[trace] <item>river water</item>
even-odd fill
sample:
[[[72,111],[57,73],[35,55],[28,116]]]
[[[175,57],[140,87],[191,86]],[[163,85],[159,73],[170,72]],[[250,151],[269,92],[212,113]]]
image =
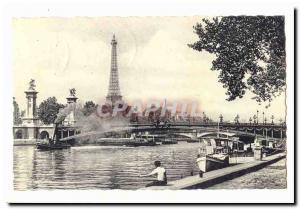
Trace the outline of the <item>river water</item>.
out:
[[[195,175],[198,171],[195,161],[198,150],[197,143],[178,142],[180,143],[173,145],[165,145],[150,147],[125,147],[91,146],[72,147],[71,149],[48,151],[42,151],[36,150],[34,146],[14,146],[14,190],[31,190],[44,189],[48,190],[55,189],[137,189],[143,187],[154,179],[150,177],[139,177],[140,174],[147,174],[154,169],[153,161],[160,160],[167,171],[168,181],[179,179],[183,177],[191,175],[192,171]]]

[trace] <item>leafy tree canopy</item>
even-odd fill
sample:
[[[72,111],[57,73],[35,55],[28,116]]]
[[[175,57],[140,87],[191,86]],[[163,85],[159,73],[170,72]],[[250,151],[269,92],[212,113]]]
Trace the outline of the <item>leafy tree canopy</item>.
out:
[[[279,95],[285,88],[286,56],[285,47],[284,16],[227,16],[225,17],[218,17],[211,19],[203,19],[202,23],[199,23],[194,26],[194,31],[198,36],[200,40],[188,46],[195,50],[200,51],[204,50],[215,55],[216,59],[213,60],[211,70],[215,70],[220,72],[218,77],[220,81],[227,90],[226,95],[228,95],[227,101],[231,101],[243,97],[247,90],[251,91],[255,95],[254,99],[258,102],[271,102],[273,98]]]
[[[54,123],[58,113],[59,113],[59,109],[64,108],[64,105],[58,103],[56,98],[54,97],[49,97],[40,104],[38,110],[38,116],[41,121],[45,124],[50,124]]]
[[[92,101],[87,101],[84,105],[82,111],[84,115],[84,116],[88,116],[95,112],[97,108],[97,105]]]

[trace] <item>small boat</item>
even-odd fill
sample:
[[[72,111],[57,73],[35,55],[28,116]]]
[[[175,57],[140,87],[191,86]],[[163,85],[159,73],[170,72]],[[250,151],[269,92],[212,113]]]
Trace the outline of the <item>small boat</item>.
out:
[[[191,139],[187,139],[187,143],[198,143],[200,141],[198,139],[194,139],[190,138]]]
[[[41,140],[36,143],[36,148],[39,150],[57,150],[66,149],[71,147],[71,145],[65,142],[62,142],[58,140],[56,136],[57,136],[58,123],[55,124],[55,125],[53,137],[45,140]]]
[[[202,157],[197,159],[197,162],[200,170],[204,172],[206,172],[222,168],[229,166],[229,155],[227,154],[213,154],[209,155],[206,155]]]
[[[125,146],[127,142],[133,140],[129,138],[98,138],[100,139],[96,139],[95,142],[97,145],[104,146]]]
[[[133,147],[142,146],[155,146],[156,144],[157,143],[153,140],[149,140],[142,138],[136,138],[133,140],[128,141],[124,144],[127,146]]]
[[[155,141],[156,145],[162,145],[162,141],[156,141],[156,143]]]
[[[205,155],[204,156],[197,159],[197,163],[201,171],[206,172],[214,170],[223,168],[229,166],[229,153],[230,149],[228,145],[228,142],[232,140],[225,138],[221,138],[219,135],[219,123],[218,125],[218,134],[216,138],[203,138],[198,142],[200,143],[199,154]]]
[[[65,143],[61,143],[57,142],[59,143],[52,143],[54,144],[48,143],[37,143],[36,145],[37,149],[42,150],[57,150],[66,149],[71,147],[71,145]]]
[[[164,144],[178,144],[177,140],[170,138],[166,138],[162,140],[161,143]]]

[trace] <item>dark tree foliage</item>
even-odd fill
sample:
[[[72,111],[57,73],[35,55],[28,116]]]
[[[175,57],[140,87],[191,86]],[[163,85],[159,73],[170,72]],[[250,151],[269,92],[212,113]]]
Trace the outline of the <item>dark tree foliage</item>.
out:
[[[95,112],[97,108],[97,106],[93,101],[89,101],[85,103],[82,111],[85,116],[88,116]]]
[[[285,89],[286,59],[285,45],[284,16],[228,16],[226,17],[218,17],[211,19],[203,19],[203,23],[199,23],[194,26],[194,31],[198,36],[200,40],[188,46],[195,50],[200,51],[204,50],[215,55],[216,59],[212,61],[212,66],[211,70],[215,70],[220,72],[218,77],[220,81],[227,90],[226,95],[228,95],[227,101],[231,101],[243,97],[248,89],[256,95],[253,99],[259,102],[271,102],[273,98],[279,95]]]
[[[20,114],[21,117],[24,117],[26,112],[25,110],[22,110]]]
[[[54,97],[49,97],[40,104],[38,110],[38,116],[41,121],[45,124],[50,124],[54,123],[56,119],[59,112],[59,109],[64,108],[64,105],[58,103],[56,98]]]
[[[15,101],[15,98],[13,98],[13,121],[14,125],[18,125],[22,123],[21,115],[18,103]]]

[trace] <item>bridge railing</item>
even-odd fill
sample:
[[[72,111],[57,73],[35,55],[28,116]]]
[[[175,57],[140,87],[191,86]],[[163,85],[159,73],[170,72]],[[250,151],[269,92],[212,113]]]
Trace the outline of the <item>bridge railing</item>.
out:
[[[228,127],[245,127],[243,126],[252,127],[268,127],[281,128],[286,129],[286,125],[285,124],[271,123],[236,123],[224,122],[220,123],[216,122],[169,122],[168,125],[173,126],[202,126],[204,127],[213,126]],[[149,122],[150,123],[132,123],[125,125],[120,125],[123,126],[135,127],[140,126],[155,126],[158,124]]]

